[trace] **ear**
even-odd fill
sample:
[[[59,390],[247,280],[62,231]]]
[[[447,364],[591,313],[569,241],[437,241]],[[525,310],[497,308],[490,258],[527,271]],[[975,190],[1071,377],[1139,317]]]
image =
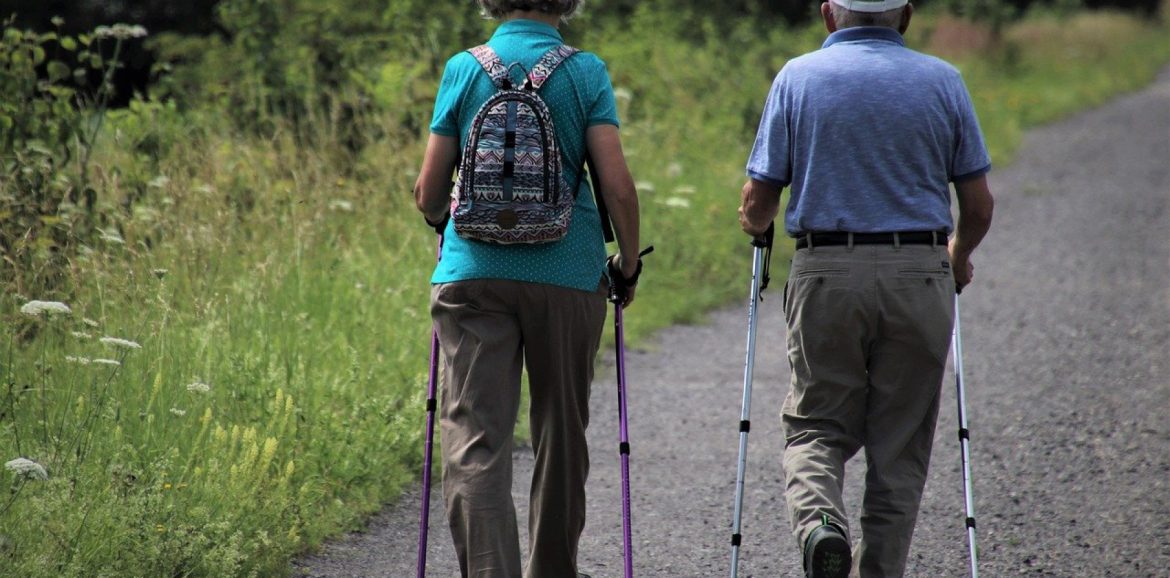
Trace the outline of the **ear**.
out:
[[[822,2],[820,9],[823,21],[827,30],[830,34],[837,31],[837,25],[833,16],[830,4],[829,2]]]
[[[911,3],[907,3],[902,14],[902,19],[899,25],[898,30],[900,34],[904,35],[908,29],[913,12],[913,6]]]

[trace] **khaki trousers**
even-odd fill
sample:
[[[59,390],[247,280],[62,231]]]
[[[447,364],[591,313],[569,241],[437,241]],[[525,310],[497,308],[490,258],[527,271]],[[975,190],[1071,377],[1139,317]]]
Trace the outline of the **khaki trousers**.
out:
[[[528,370],[530,396],[530,421],[535,464],[531,490],[527,578],[575,578],[578,541],[586,520],[585,484],[589,466],[585,432],[589,419],[589,397],[595,359],[606,314],[605,286],[592,293],[548,285],[502,280],[474,280],[434,285],[430,309],[440,341],[441,396],[440,419],[443,491],[448,519],[463,578],[520,578],[522,574],[515,507],[512,498],[512,463],[513,435],[520,403],[522,364]]]
[[[854,548],[852,577],[902,577],[927,473],[953,321],[954,283],[944,245],[863,245],[817,247],[800,250],[794,256],[784,296],[792,386],[781,412],[786,441],[783,463],[786,477],[786,499],[795,537],[801,550],[809,534],[826,517],[849,533],[842,495],[846,461],[864,447],[867,466],[860,524],[861,536]]]

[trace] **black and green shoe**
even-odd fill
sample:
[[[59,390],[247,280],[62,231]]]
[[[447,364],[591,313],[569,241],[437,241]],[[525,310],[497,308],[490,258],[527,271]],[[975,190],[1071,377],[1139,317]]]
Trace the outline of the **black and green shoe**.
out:
[[[814,529],[806,541],[804,551],[804,563],[806,578],[848,578],[852,563],[851,556],[851,548],[849,542],[842,531],[834,525],[830,524],[826,520],[824,524]]]

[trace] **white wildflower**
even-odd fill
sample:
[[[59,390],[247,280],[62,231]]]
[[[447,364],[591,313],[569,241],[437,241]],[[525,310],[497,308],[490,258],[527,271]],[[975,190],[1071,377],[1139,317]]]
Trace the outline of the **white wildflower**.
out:
[[[689,185],[681,185],[674,188],[673,192],[676,194],[682,194],[691,195],[695,194],[697,190],[695,186]]]
[[[207,384],[202,382],[196,381],[186,386],[187,390],[190,392],[202,395],[210,392],[211,386]]]
[[[689,199],[678,197],[671,197],[659,202],[667,207],[676,208],[688,208],[692,205]]]
[[[93,36],[98,39],[109,38],[113,38],[121,40],[145,37],[148,33],[144,27],[139,25],[130,25],[119,23],[112,26],[99,26],[93,31]]]
[[[49,476],[47,472],[43,466],[32,460],[21,457],[9,461],[5,463],[5,468],[17,474],[18,477],[23,477],[30,480],[47,480]]]
[[[186,415],[186,411],[181,409],[176,408],[172,408],[168,411],[172,414],[179,417],[182,417]]]
[[[614,95],[616,100],[623,100],[629,102],[633,97],[632,91],[624,87],[614,87]]]
[[[65,361],[82,365],[88,365],[93,362],[91,359],[83,357],[71,356],[65,356]]]
[[[152,269],[152,273],[155,277],[159,279],[163,279],[169,272],[169,270],[164,268],[155,268],[157,269]]]
[[[141,345],[133,341],[108,336],[106,337],[102,337],[99,341],[105,344],[117,347],[129,349],[141,349]]]
[[[649,181],[638,181],[635,186],[638,191],[642,193],[651,193],[655,192],[656,188],[653,182]]]
[[[101,358],[96,358],[91,360],[91,363],[95,364],[113,366],[121,366],[121,362],[116,360]]]
[[[328,209],[333,210],[347,212],[354,212],[354,206],[351,201],[339,199],[333,199],[328,204]]]
[[[683,171],[683,167],[681,163],[676,161],[670,163],[667,168],[667,175],[672,178],[680,177]]]
[[[74,337],[80,339],[91,339],[92,335],[90,333],[79,331],[72,331],[71,334]]]
[[[98,322],[88,318],[83,318],[82,321],[85,325],[95,328],[99,326]]]
[[[53,301],[46,301],[32,300],[22,306],[20,310],[22,314],[33,316],[63,314],[67,315],[72,313],[71,309],[64,303]]]

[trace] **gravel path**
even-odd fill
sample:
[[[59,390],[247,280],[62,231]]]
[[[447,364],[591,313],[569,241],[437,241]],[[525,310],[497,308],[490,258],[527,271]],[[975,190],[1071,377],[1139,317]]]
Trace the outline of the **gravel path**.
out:
[[[994,171],[990,178],[998,203],[992,232],[976,256],[976,281],[961,300],[966,379],[980,545],[980,570],[983,576],[1112,577],[1170,577],[1170,166],[1170,70],[1150,88],[1052,126],[1029,132],[1013,166]],[[746,329],[746,303],[713,313],[706,325],[665,329],[642,351],[627,352],[636,575],[644,577],[699,578],[727,575]],[[758,338],[740,572],[744,578],[798,577],[800,565],[783,505],[778,412],[788,383],[780,305],[781,278],[765,295]],[[947,378],[934,458],[907,576],[958,577],[968,573],[953,380]],[[589,486],[589,521],[581,547],[581,568],[599,578],[620,578],[622,554],[615,381],[610,361],[595,384],[590,438],[593,466]],[[349,536],[294,562],[293,575],[316,578],[414,577],[419,501],[417,490],[373,519],[367,531]],[[428,576],[447,578],[459,575],[436,488],[430,539]],[[532,453],[521,449],[516,456],[516,501],[523,521]],[[850,463],[849,504],[856,524],[863,462]],[[749,270],[741,281],[746,301]]]

